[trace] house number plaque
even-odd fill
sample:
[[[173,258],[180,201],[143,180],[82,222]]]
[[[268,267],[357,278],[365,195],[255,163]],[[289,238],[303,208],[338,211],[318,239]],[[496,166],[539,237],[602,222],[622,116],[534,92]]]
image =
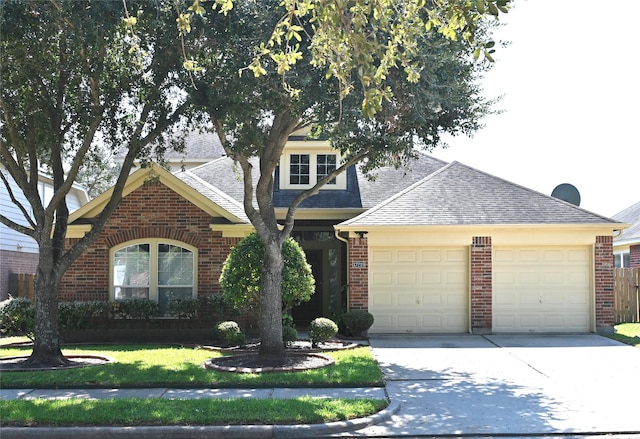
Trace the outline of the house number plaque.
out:
[[[366,261],[352,261],[351,266],[353,268],[366,268],[367,264],[366,265]]]

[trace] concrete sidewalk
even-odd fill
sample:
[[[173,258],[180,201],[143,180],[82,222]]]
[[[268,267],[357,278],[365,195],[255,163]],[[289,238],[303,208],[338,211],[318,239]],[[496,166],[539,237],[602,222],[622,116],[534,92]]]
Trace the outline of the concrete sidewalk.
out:
[[[243,388],[199,388],[195,389],[175,388],[120,388],[106,389],[102,388],[88,389],[0,389],[0,400],[23,399],[59,399],[82,398],[91,399],[136,398],[191,399],[239,399],[243,398],[260,399],[290,399],[304,397],[337,399],[341,398],[358,399],[356,398],[387,399],[385,387],[364,387],[362,388],[261,388],[257,389]]]

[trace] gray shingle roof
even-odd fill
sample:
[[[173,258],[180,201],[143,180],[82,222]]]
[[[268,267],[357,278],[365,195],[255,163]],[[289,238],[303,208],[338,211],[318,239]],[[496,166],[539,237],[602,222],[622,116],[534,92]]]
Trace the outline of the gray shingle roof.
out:
[[[334,190],[322,192],[304,201],[300,208],[370,208],[446,165],[448,163],[423,153],[418,153],[418,158],[407,165],[397,169],[392,166],[381,167],[375,172],[376,176],[375,181],[371,181],[358,169],[351,169],[347,171],[348,188],[343,191]],[[195,175],[224,192],[239,202],[243,201],[243,189],[241,172],[234,169],[232,160],[224,157],[189,170]],[[290,203],[299,192],[294,190],[280,190],[277,184],[274,190],[274,204],[278,207],[288,207]],[[257,160],[253,159],[254,171],[253,177],[255,185],[259,176]]]
[[[631,226],[623,231],[620,235],[614,238],[614,242],[632,240],[636,239],[640,242],[640,201],[613,216],[613,219],[626,223],[631,224]]]
[[[164,158],[170,162],[184,161],[199,162],[207,162],[221,157],[225,155],[221,142],[217,133],[191,131],[186,134],[184,151],[178,152],[169,147],[164,154]],[[121,150],[114,158],[122,160],[126,156],[127,150]],[[184,134],[181,133],[174,136],[176,138]]]
[[[341,223],[345,225],[372,226],[381,225],[411,225],[540,224],[594,224],[617,223],[614,220],[592,213],[573,205],[474,169],[458,162],[453,162],[359,216]]]
[[[175,175],[190,186],[228,212],[237,217],[241,220],[247,223],[250,222],[244,211],[243,205],[215,187],[188,171],[179,171],[173,175]]]

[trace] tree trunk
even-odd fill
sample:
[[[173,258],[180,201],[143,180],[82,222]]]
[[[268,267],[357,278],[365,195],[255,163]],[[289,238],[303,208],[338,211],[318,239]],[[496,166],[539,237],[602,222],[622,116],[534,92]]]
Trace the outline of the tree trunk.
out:
[[[69,360],[64,357],[60,349],[58,325],[58,294],[61,278],[58,274],[51,250],[47,251],[46,246],[40,245],[40,254],[35,281],[35,338],[33,350],[25,365],[29,367],[55,367],[68,364]]]
[[[270,239],[265,246],[265,252],[261,275],[261,294],[260,333],[261,341],[259,355],[266,365],[283,365],[285,354],[284,343],[282,337],[282,297],[281,293],[282,273],[284,262],[281,247],[276,239]]]

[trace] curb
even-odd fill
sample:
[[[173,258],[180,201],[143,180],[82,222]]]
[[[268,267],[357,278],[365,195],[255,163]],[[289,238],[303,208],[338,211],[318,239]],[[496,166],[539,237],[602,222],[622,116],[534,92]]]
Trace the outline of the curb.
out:
[[[172,426],[98,427],[2,427],[2,439],[67,439],[71,437],[78,439],[102,437],[115,438],[158,439],[212,439],[219,438],[232,439],[236,438],[249,439],[263,439],[311,437],[353,431],[381,423],[390,419],[400,408],[400,403],[391,402],[386,408],[370,416],[346,421],[340,421],[323,424],[277,425],[213,426]]]

